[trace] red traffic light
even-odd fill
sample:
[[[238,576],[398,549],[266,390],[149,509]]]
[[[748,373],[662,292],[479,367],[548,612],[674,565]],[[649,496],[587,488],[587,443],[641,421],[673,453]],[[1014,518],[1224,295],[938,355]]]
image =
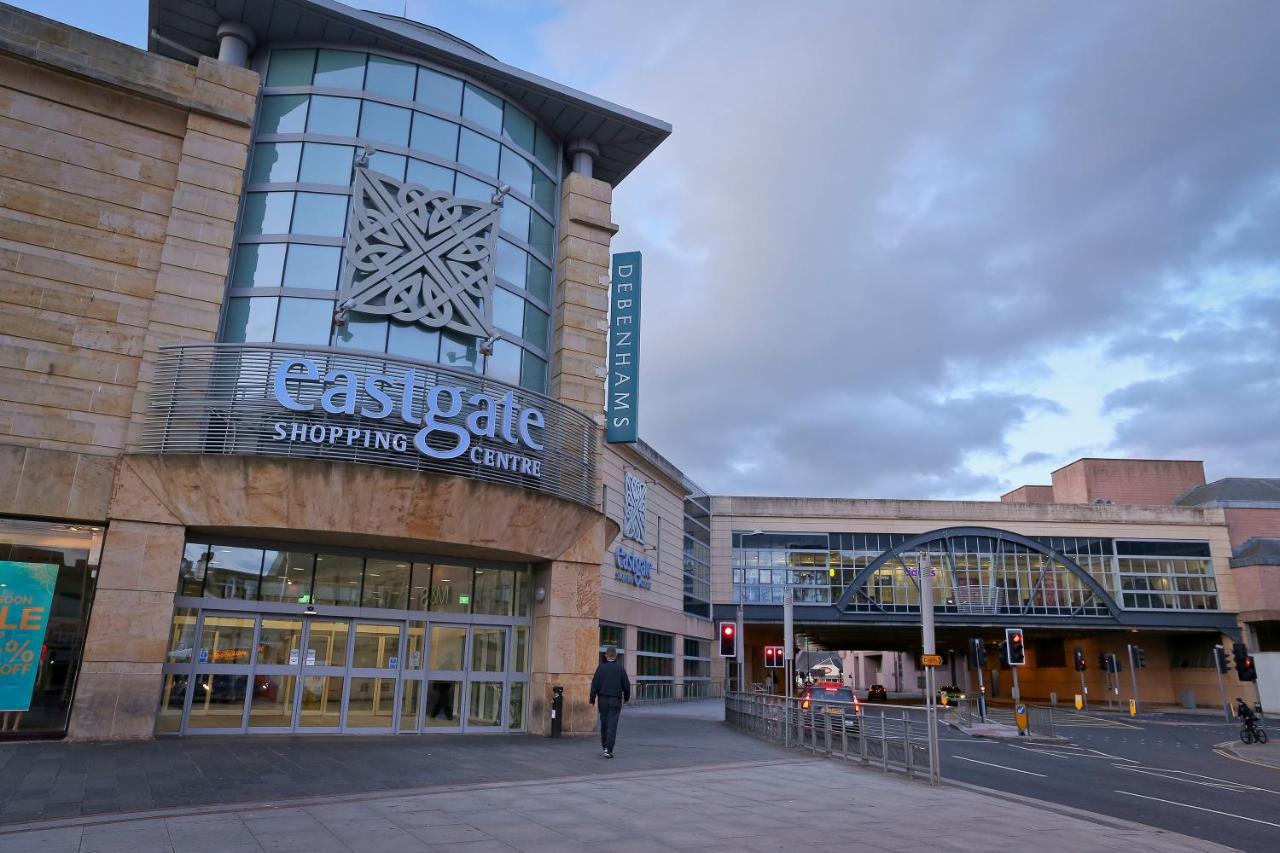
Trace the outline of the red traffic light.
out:
[[[734,631],[734,627],[730,624],[725,624],[727,625],[722,626],[722,633],[727,637],[733,635]]]
[[[1019,633],[1015,633],[1011,636],[1011,640],[1016,643],[1023,641],[1022,640],[1022,635]]]

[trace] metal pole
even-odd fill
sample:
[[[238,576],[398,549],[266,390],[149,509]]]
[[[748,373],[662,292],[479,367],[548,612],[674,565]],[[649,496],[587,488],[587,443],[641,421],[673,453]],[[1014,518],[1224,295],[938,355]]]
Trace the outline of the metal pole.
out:
[[[1138,707],[1138,685],[1136,675],[1136,668],[1134,664],[1134,648],[1132,644],[1127,644],[1128,655],[1129,659],[1133,694],[1135,714]]]
[[[1084,669],[1079,672],[1082,691],[1082,700],[1083,706],[1082,710],[1087,711],[1088,709],[1088,695]]]
[[[1217,644],[1214,648],[1215,665],[1225,719],[1228,723],[1232,722],[1232,717],[1223,679],[1221,666],[1224,659],[1224,647]]]
[[[786,688],[786,695],[789,700],[793,696],[794,668],[794,617],[793,592],[789,587],[784,590],[783,604],[784,626],[784,644]]]
[[[977,670],[979,693],[977,702],[980,722],[984,723],[987,722],[986,715],[986,699],[983,667],[980,665],[976,667]]]
[[[1012,695],[1015,705],[1020,702],[1020,691],[1018,677],[1018,667],[1010,665],[1010,669],[1012,674]]]
[[[736,655],[738,688],[739,692],[746,692],[744,677],[745,672],[743,624],[744,620],[743,607],[740,602],[737,607],[735,637],[736,635]]]
[[[923,654],[936,655],[932,579],[932,567],[926,554],[919,562],[919,576],[921,596]],[[938,739],[936,720],[936,704],[935,667],[925,667],[927,741],[929,748],[930,775],[931,781],[938,778],[939,772]]]

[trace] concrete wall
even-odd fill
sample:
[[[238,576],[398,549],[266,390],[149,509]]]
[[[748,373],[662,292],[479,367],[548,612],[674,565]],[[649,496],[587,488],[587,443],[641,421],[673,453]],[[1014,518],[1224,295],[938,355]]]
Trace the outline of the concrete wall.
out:
[[[1253,537],[1280,537],[1280,508],[1249,508],[1225,507],[1224,511],[1233,547],[1239,547]]]
[[[1024,485],[1001,496],[1000,501],[1007,503],[1054,503],[1054,486]]]

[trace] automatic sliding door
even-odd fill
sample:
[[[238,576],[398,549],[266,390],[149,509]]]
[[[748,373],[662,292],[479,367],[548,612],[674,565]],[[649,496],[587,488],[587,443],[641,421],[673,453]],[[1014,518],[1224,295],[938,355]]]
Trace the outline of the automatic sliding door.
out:
[[[201,620],[199,641],[196,646],[196,659],[192,694],[184,731],[191,733],[238,733],[244,731],[246,707],[253,656],[257,617],[253,616],[236,616],[205,612]]]
[[[293,729],[302,659],[303,635],[303,620],[299,617],[263,615],[260,624],[248,722],[248,727],[251,732],[272,731],[287,732]]]
[[[428,668],[425,705],[426,709],[424,731],[461,731],[463,698],[467,675],[466,671],[467,653],[467,627],[463,625],[431,624],[429,628]]]
[[[356,621],[350,675],[350,682],[344,730],[365,733],[392,732],[395,720],[397,679],[400,667],[402,624]]]
[[[306,639],[302,654],[302,681],[297,718],[297,730],[309,732],[340,732],[342,723],[342,711],[347,675],[351,634],[349,621],[333,619],[309,619],[306,628]]]
[[[469,678],[465,730],[470,731],[495,731],[501,728],[503,721],[503,694],[505,679],[508,629],[504,627],[486,626],[475,626],[470,629],[470,657],[468,673]]]

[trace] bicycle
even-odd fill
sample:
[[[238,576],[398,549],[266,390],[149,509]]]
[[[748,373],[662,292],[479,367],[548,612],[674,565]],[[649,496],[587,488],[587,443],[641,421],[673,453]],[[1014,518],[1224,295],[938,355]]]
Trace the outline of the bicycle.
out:
[[[1266,730],[1257,725],[1256,721],[1250,720],[1243,724],[1240,731],[1240,739],[1245,744],[1250,744],[1256,742],[1260,744],[1265,744],[1268,740]]]

